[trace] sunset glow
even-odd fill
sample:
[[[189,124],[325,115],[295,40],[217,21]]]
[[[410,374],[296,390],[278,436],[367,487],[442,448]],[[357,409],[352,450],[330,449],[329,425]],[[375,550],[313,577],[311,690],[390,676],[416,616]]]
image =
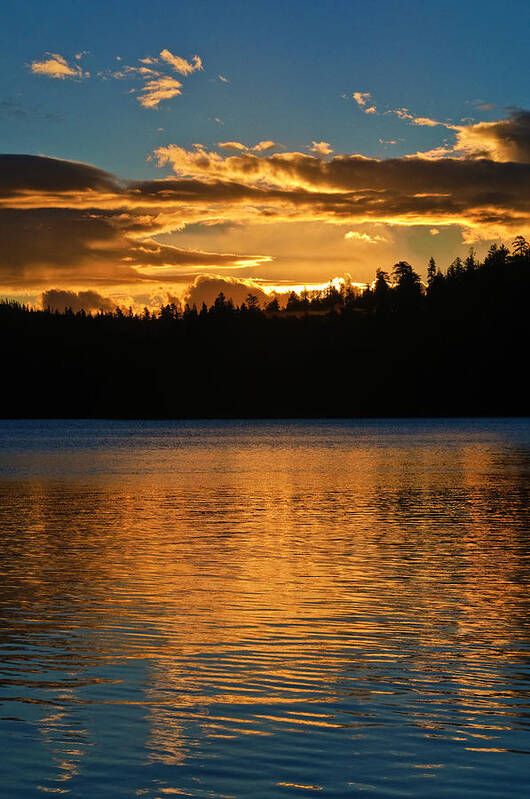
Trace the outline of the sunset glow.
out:
[[[425,50],[406,61],[391,58],[393,42],[386,31],[388,56],[377,35],[378,51],[342,47],[345,33],[338,29],[333,15],[304,8],[310,29],[295,38],[291,70],[272,65],[255,30],[255,12],[237,4],[237,27],[228,34],[219,10],[208,3],[208,23],[199,11],[181,21],[177,9],[164,8],[165,24],[150,22],[144,38],[126,35],[128,23],[108,9],[112,39],[100,42],[90,13],[82,36],[72,36],[65,19],[64,35],[55,38],[35,24],[23,49],[13,45],[9,54],[12,84],[4,88],[3,112],[7,126],[7,153],[0,162],[0,292],[38,306],[44,291],[97,291],[105,303],[149,306],[171,296],[183,298],[204,273],[228,287],[260,285],[265,293],[320,289],[333,281],[361,286],[373,281],[376,267],[388,269],[404,256],[423,277],[431,254],[439,263],[474,246],[481,257],[492,242],[505,242],[530,232],[530,111],[527,82],[514,72],[502,89],[491,89],[491,65],[486,46],[476,43],[474,68],[467,82]],[[412,44],[433,35],[420,19],[407,29],[396,9],[384,3],[387,17]],[[343,4],[345,26],[370,38],[373,21],[366,10]],[[304,54],[323,24],[328,33],[327,50],[340,53],[336,65],[320,54],[308,65]],[[250,51],[244,55],[216,45],[209,32],[219,29]],[[412,84],[406,75],[418,59],[431,76],[431,89]],[[391,85],[372,73],[382,57],[394,78]],[[310,99],[303,87],[306,81],[316,85]],[[301,90],[300,103],[294,107],[289,97]],[[275,31],[281,48],[290,37]],[[13,12],[14,33],[23,19]],[[487,26],[488,13],[481,8],[482,23]],[[35,128],[30,119],[47,120]],[[30,110],[38,99],[39,111]]]

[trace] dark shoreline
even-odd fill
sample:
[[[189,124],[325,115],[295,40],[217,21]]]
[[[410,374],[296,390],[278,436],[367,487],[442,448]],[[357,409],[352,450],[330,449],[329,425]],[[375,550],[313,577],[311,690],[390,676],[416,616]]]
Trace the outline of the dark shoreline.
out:
[[[238,308],[221,294],[210,308],[163,306],[158,313],[125,311],[91,314],[86,312],[35,310],[10,302],[0,302],[0,346],[3,386],[0,396],[0,418],[220,419],[347,418],[525,417],[530,413],[527,379],[529,346],[530,254],[510,256],[507,249],[493,247],[482,265],[469,256],[464,266],[457,258],[445,276],[434,268],[426,291],[408,263],[396,264],[403,274],[392,287],[379,270],[375,286],[358,295],[346,287],[342,292],[334,288],[314,298],[291,294],[286,309],[261,309],[252,297]]]

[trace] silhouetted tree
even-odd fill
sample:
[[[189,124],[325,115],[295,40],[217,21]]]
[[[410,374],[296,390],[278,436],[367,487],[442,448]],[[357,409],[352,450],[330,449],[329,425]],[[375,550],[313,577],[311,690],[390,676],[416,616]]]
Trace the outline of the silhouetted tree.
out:
[[[525,257],[529,252],[530,246],[526,240],[523,235],[518,235],[513,239],[512,245],[513,255],[517,257]]]
[[[277,298],[278,297],[274,297],[266,306],[265,310],[270,313],[274,312],[275,313],[279,312],[280,310],[279,302]]]
[[[408,262],[404,261],[400,261],[395,264],[393,268],[393,276],[396,282],[395,293],[396,291],[397,305],[400,310],[412,310],[412,308],[418,307],[421,299],[421,287],[420,276],[416,273]]]
[[[428,286],[431,287],[436,278],[437,272],[438,272],[436,264],[434,257],[431,256],[428,263],[427,272],[427,278]]]
[[[300,301],[298,295],[292,290],[289,294],[286,307],[286,311],[292,311],[299,310],[300,306]]]
[[[249,311],[254,312],[259,311],[260,306],[259,305],[259,301],[257,296],[249,293],[247,297],[246,304]]]
[[[469,251],[468,255],[465,260],[464,264],[466,272],[473,272],[477,267],[476,257],[475,251],[472,246]]]

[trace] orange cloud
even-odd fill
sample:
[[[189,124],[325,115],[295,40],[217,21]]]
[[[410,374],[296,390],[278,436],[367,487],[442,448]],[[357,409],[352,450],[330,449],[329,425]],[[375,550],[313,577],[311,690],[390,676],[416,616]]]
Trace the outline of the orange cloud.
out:
[[[217,146],[226,149],[234,149],[243,152],[263,152],[276,146],[275,142],[271,140],[264,140],[251,147],[237,141],[232,141],[218,142]],[[199,149],[203,149],[201,146]]]
[[[445,123],[442,123],[430,118],[426,117],[413,117],[412,121],[414,125],[432,127],[440,126],[441,125],[445,125]]]
[[[148,108],[156,108],[162,100],[166,100],[181,94],[182,83],[170,76],[162,76],[149,81],[142,88],[142,93],[138,96],[138,100],[143,107]]]
[[[369,114],[373,114],[377,113],[376,105],[369,105],[372,101],[372,97],[371,93],[367,92],[361,92],[355,91],[352,96],[358,106],[362,109],[364,113]]]
[[[227,141],[223,142],[218,142],[217,146],[226,149],[233,149],[243,151],[247,151],[248,147],[241,142],[233,141]]]
[[[328,155],[334,152],[334,151],[330,144],[324,141],[317,142],[312,140],[312,144],[309,150],[317,155],[324,156]]]
[[[275,142],[271,140],[262,140],[252,147],[251,150],[255,152],[264,152],[276,146]]]
[[[204,249],[188,250],[159,242],[155,237],[194,225],[209,227],[225,223],[233,224],[311,222],[357,225],[376,222],[397,225],[424,225],[431,229],[451,223],[465,227],[467,238],[527,233],[530,226],[530,164],[477,159],[453,159],[398,158],[381,160],[355,155],[338,155],[328,159],[296,152],[259,156],[248,152],[226,157],[198,148],[190,151],[174,146],[157,150],[158,163],[171,165],[177,175],[156,180],[122,181],[90,165],[36,156],[0,156],[0,286],[56,285],[60,279],[74,285],[117,285],[174,281],[206,270],[257,268],[271,261],[268,253],[211,253]],[[350,230],[350,240],[368,244],[384,237]]]
[[[59,54],[48,53],[46,58],[40,61],[34,60],[30,65],[30,69],[33,74],[42,75],[51,78],[63,80],[66,79],[74,79],[78,80],[89,77],[89,73],[83,71],[78,64],[70,65],[66,59]],[[79,54],[75,57],[80,57],[84,54]]]
[[[530,163],[530,111],[516,110],[511,112],[508,118],[490,122],[484,122],[463,126],[455,126],[451,129],[456,131],[457,140],[454,149],[466,155],[489,158],[502,162],[511,161]]]
[[[175,71],[182,75],[186,76],[196,71],[203,69],[202,60],[198,55],[193,55],[191,62],[188,62],[187,60],[173,54],[167,49],[163,49],[160,53],[160,57],[167,63],[171,65]]]
[[[386,243],[387,239],[379,235],[371,236],[365,233],[360,233],[356,231],[348,231],[343,237],[347,240],[354,240],[360,243],[369,244]]]

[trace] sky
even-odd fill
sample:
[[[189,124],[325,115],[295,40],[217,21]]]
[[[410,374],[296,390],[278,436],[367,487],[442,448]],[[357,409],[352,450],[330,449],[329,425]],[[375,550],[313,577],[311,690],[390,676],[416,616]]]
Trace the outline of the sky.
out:
[[[251,290],[262,298],[273,290],[322,285],[334,279],[366,284],[379,266],[389,271],[397,260],[408,260],[423,276],[431,254],[442,269],[473,246],[481,257],[493,241],[510,243],[516,234],[530,235],[530,90],[527,35],[530,13],[528,0],[437,2],[414,0],[245,2],[204,0],[138,1],[19,0],[6,4],[0,36],[0,295],[40,303],[44,292],[75,292],[75,302],[88,308],[125,304],[155,306],[176,297],[199,303],[224,287],[239,302]]]

